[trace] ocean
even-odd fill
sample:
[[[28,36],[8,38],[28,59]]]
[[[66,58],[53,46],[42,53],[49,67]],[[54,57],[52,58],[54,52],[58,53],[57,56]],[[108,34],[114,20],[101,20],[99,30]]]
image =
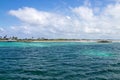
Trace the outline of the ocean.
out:
[[[0,42],[0,80],[120,80],[120,43],[96,43],[82,42],[84,43],[78,42]]]

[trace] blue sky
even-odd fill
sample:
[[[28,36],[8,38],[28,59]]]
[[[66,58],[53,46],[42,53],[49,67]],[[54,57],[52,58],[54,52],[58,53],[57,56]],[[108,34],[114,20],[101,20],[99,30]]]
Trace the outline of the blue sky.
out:
[[[17,36],[22,38],[25,37],[31,37],[33,36],[37,38],[37,37],[56,38],[103,38],[113,38],[117,39],[119,36],[120,35],[115,35],[120,33],[119,26],[120,14],[120,4],[119,2],[120,0],[1,0],[0,5],[0,35],[2,36],[6,35],[11,36]]]

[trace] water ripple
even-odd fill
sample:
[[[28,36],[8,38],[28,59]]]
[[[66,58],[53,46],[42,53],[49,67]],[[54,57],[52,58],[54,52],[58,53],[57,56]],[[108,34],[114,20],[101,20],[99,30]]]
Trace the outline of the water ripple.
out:
[[[85,44],[81,43],[0,43],[0,80],[119,80],[120,78],[120,53],[120,43],[105,44],[101,44],[93,43],[95,44],[83,43]]]

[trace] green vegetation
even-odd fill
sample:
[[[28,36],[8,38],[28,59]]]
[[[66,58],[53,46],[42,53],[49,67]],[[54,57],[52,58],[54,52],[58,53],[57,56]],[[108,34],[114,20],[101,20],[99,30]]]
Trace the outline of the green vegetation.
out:
[[[113,41],[107,40],[100,40],[96,42],[100,43],[111,43]]]
[[[93,42],[104,43],[108,43],[112,42],[112,40],[108,40],[96,39],[65,39],[61,38],[57,39],[48,39],[43,37],[41,38],[33,38],[35,37],[20,39],[22,38],[14,37],[16,36],[8,37],[6,34],[5,36],[1,37],[3,36],[0,36],[0,41],[14,42],[60,42],[64,41],[68,42],[66,41],[70,42],[68,41],[79,42]]]

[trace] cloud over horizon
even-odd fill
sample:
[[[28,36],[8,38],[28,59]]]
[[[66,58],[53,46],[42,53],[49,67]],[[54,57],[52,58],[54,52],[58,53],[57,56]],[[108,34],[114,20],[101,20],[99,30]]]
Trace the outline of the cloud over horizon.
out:
[[[116,38],[120,37],[118,34],[120,34],[120,3],[117,2],[116,4],[109,4],[101,10],[100,10],[99,6],[98,8],[94,8],[86,5],[75,7],[71,8],[69,11],[70,15],[60,14],[54,12],[37,10],[37,9],[30,7],[26,7],[20,8],[16,10],[10,10],[9,13],[10,15],[14,16],[20,20],[21,21],[21,25],[17,26],[12,26],[8,29],[4,28],[0,28],[0,31],[6,32],[22,35],[38,37],[55,38]],[[90,6],[90,3],[89,4]]]

